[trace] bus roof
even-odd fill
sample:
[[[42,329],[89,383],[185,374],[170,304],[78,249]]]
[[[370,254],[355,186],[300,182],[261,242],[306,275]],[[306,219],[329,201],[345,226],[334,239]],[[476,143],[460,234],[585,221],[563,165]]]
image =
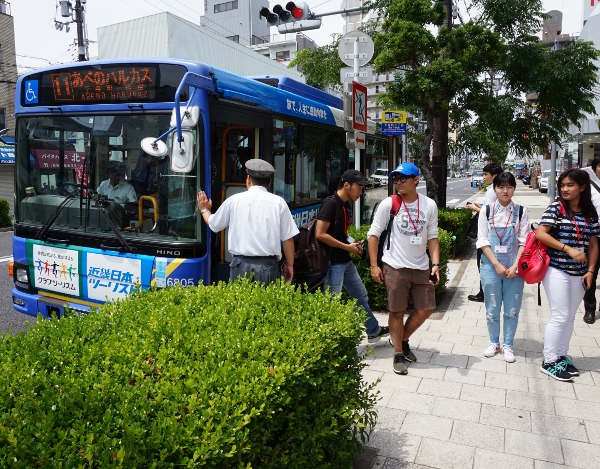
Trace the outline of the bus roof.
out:
[[[19,95],[27,81],[36,76],[50,72],[83,67],[131,65],[156,64],[182,65],[190,72],[205,77],[203,89],[222,98],[272,110],[272,111],[339,127],[343,127],[342,100],[313,87],[284,76],[265,76],[245,77],[199,62],[184,59],[162,58],[124,58],[116,60],[93,61],[53,66],[29,72],[19,77],[16,88],[15,115],[31,112],[50,112],[49,106],[23,106]],[[137,102],[134,98],[120,103],[113,102],[99,103],[102,107],[93,112],[127,110],[127,105]],[[149,103],[140,100],[145,111],[171,109],[174,101]],[[66,102],[61,104],[65,112],[90,112],[89,103],[70,104]],[[376,123],[369,121],[369,133],[376,133]]]

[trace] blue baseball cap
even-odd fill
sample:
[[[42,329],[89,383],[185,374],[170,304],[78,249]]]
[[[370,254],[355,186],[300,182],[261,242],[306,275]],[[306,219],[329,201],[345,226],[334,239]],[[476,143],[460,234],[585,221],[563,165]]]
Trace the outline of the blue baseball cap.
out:
[[[419,169],[414,164],[410,163],[402,163],[396,167],[396,169],[389,174],[389,177],[392,178],[397,175],[402,175],[415,177],[419,177]]]

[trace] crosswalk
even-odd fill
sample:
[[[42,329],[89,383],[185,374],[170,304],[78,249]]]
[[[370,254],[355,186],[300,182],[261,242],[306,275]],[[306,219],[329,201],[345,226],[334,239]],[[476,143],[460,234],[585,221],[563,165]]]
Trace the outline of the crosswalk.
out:
[[[12,256],[8,256],[6,257],[0,257],[0,264],[2,263],[6,263],[14,261]]]

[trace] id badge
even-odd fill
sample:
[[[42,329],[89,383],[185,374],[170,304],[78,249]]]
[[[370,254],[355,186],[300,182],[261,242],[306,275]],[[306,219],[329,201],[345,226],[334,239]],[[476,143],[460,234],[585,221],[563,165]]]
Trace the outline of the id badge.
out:
[[[349,244],[351,244],[355,242],[355,239],[352,237],[348,235],[347,237]]]
[[[578,247],[574,248],[576,249],[582,253],[585,254],[585,248],[583,247]]]
[[[496,245],[494,248],[495,253],[507,253],[508,251],[508,247],[506,246],[500,245]]]
[[[422,244],[422,237],[418,236],[411,236],[410,240],[410,244]]]

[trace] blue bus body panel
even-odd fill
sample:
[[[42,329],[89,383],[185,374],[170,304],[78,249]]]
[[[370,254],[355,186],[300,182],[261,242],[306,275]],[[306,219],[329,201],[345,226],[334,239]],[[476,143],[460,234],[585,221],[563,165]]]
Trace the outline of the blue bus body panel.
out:
[[[309,98],[302,97],[257,81],[244,77],[239,76],[224,70],[213,68],[219,94],[226,98],[228,90],[240,94],[239,101],[265,108],[278,113],[336,126],[336,122],[332,112],[328,105]],[[234,95],[229,98],[236,100],[236,96]],[[244,99],[245,95],[250,99]]]
[[[343,100],[335,96],[286,76],[268,76],[249,76],[248,78],[255,80],[277,80],[278,82],[277,88],[301,96],[323,103],[338,109],[343,109]]]
[[[34,316],[40,313],[45,317],[49,316],[49,307],[62,315],[65,305],[68,301],[73,309],[84,312],[95,305],[99,306],[107,300],[124,298],[140,285],[142,289],[148,289],[152,286],[163,287],[174,285],[192,286],[209,277],[207,256],[197,259],[158,257],[74,246],[50,244],[35,240],[13,237],[13,251],[16,262],[28,265],[30,283],[39,293],[33,294],[13,289],[13,296],[24,301],[25,306],[13,305],[18,311]],[[56,301],[48,298],[65,300],[61,303]]]

